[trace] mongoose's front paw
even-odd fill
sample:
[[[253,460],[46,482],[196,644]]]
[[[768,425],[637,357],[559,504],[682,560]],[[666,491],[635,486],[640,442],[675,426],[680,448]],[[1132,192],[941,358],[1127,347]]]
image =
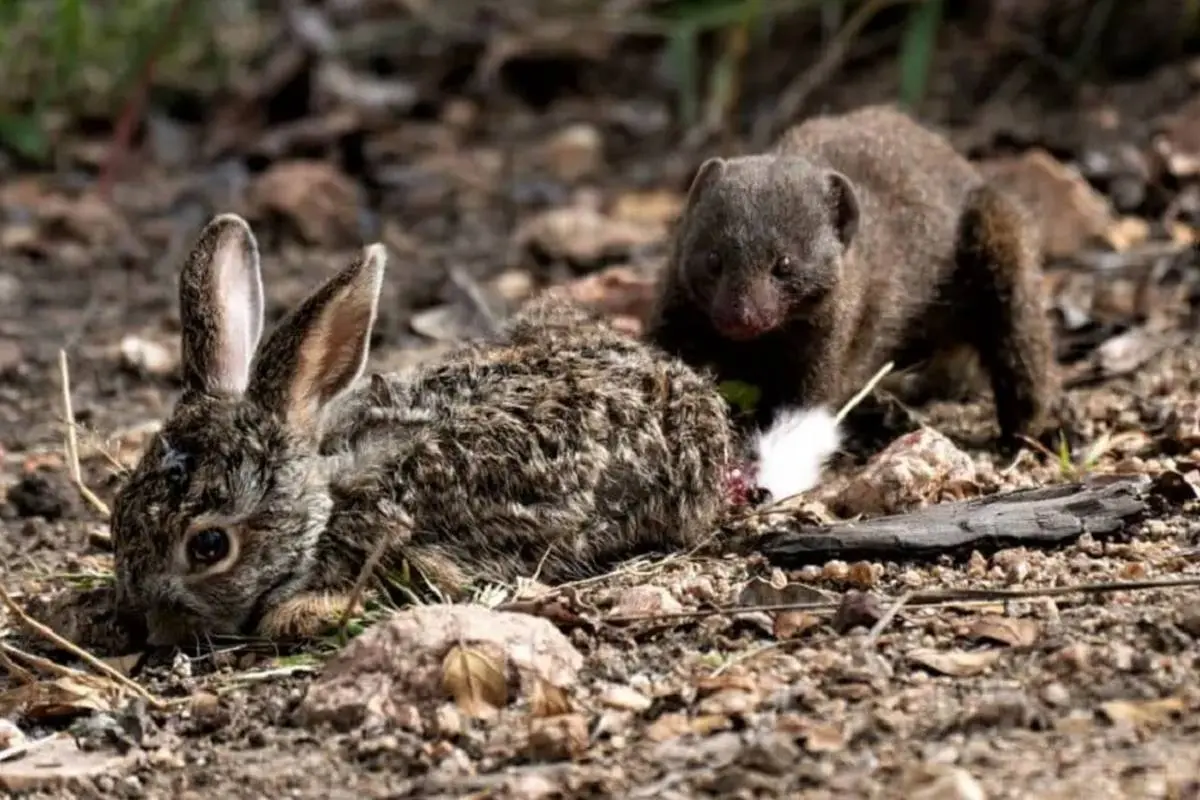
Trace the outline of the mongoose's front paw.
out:
[[[265,614],[258,626],[258,633],[270,639],[297,639],[314,638],[335,628],[349,605],[350,597],[344,594],[307,593],[291,598]]]

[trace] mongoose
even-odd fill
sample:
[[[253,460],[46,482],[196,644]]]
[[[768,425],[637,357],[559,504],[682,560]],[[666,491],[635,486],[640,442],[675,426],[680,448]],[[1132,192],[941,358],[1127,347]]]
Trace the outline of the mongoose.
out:
[[[1036,231],[1015,201],[993,186],[942,137],[891,106],[869,106],[843,115],[815,117],[789,130],[769,153],[704,160],[691,184],[647,333],[650,340],[689,363],[714,367],[718,380],[741,380],[761,391],[753,421],[766,425],[785,406],[842,405],[889,359],[899,368],[916,364],[965,343],[976,351],[991,380],[1002,438],[1011,446],[1019,434],[1042,437],[1058,422],[1060,392],[1050,326],[1040,295],[1040,257]]]

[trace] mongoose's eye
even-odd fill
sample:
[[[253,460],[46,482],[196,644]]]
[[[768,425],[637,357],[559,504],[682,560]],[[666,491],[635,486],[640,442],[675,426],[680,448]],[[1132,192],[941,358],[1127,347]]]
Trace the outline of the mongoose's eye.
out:
[[[715,272],[719,270],[721,265],[720,255],[715,251],[708,251],[706,255],[706,259],[705,263],[707,268],[710,272]]]
[[[786,277],[792,274],[794,270],[794,262],[789,256],[781,256],[774,264],[772,270],[774,275],[778,277]]]
[[[200,566],[209,566],[222,560],[230,553],[230,540],[228,534],[220,528],[207,528],[195,532],[188,541],[187,552],[189,560]]]

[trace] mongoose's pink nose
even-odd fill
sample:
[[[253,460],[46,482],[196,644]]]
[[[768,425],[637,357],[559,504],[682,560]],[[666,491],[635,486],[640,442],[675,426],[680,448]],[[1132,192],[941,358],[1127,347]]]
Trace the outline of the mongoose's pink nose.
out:
[[[734,316],[719,316],[714,320],[714,324],[720,334],[730,339],[738,341],[747,341],[758,337],[767,331],[767,326],[761,323],[757,318],[746,316],[738,315]]]

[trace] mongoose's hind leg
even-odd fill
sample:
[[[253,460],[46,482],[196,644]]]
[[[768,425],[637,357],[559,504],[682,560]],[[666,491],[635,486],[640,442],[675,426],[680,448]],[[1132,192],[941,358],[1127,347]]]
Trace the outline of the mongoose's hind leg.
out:
[[[1021,209],[1001,191],[986,184],[974,190],[963,213],[960,228],[954,292],[962,315],[959,325],[965,337],[977,350],[991,381],[1002,440],[1008,446],[1019,445],[1018,435],[1041,439],[1056,439],[1059,425],[1066,423],[1068,436],[1074,435],[1062,394],[1050,324],[1043,302],[1039,252],[1035,231]]]

